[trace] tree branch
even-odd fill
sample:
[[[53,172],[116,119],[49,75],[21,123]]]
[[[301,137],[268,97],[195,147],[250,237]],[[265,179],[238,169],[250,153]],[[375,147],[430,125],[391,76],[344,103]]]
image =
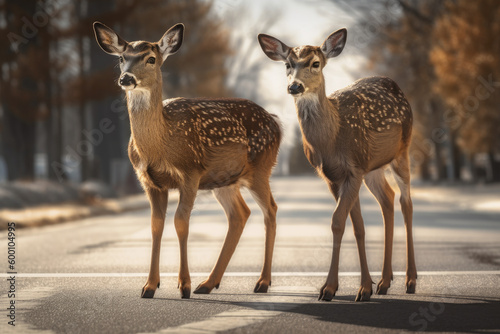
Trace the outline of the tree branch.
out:
[[[429,17],[425,15],[414,7],[411,6],[402,0],[398,0],[398,2],[404,11],[411,14],[420,20],[428,24],[432,24],[433,20]]]

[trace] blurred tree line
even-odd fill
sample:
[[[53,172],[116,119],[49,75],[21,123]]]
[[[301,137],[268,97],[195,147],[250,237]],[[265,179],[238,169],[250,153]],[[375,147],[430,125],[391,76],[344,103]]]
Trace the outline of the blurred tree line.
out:
[[[92,26],[93,21],[100,21],[111,27],[127,40],[157,41],[169,27],[181,21],[186,25],[186,37],[183,46],[177,55],[168,59],[168,65],[163,67],[165,96],[227,96],[233,93],[224,86],[227,74],[225,59],[232,54],[228,34],[221,21],[211,15],[212,2],[193,0],[119,0],[110,1],[88,0],[57,0],[31,1],[5,0],[0,2],[0,35],[7,37],[0,40],[0,154],[3,158],[9,180],[30,180],[41,177],[57,180],[71,179],[75,181],[99,179],[109,183],[134,182],[126,150],[130,133],[125,98],[116,83],[119,74],[118,61],[102,52],[95,41]]]
[[[255,83],[263,64],[254,60],[251,52],[254,40],[244,44],[245,36],[229,32],[230,26],[240,26],[245,17],[240,16],[241,10],[224,19],[213,15],[213,2],[200,0],[38,0],[2,0],[0,4],[0,30],[4,38],[0,40],[0,175],[4,167],[9,180],[43,178],[80,181],[99,179],[112,184],[135,183],[127,156],[126,149],[130,132],[125,100],[116,82],[119,74],[116,60],[102,52],[94,40],[92,23],[98,20],[112,27],[126,39],[157,41],[166,29],[178,22],[186,23],[186,36],[183,47],[163,68],[165,96],[227,96],[238,95],[264,103],[265,96]],[[413,170],[424,180],[475,180],[500,181],[500,92],[500,38],[500,1],[490,0],[469,1],[451,0],[440,1],[424,0],[324,0],[333,2],[357,21],[349,30],[348,46],[367,56],[368,70],[376,74],[389,76],[395,79],[410,99],[415,117],[412,151]],[[312,171],[302,152],[301,136],[296,132],[297,142],[290,152],[290,173],[302,173]],[[273,14],[247,24],[252,35],[268,29],[277,17]]]
[[[465,0],[389,0],[376,2],[357,0],[351,1],[337,0],[338,4],[348,12],[358,13],[358,23],[350,35],[356,47],[369,55],[368,68],[377,74],[386,75],[395,79],[409,98],[415,116],[414,133],[411,154],[414,170],[424,180],[446,180],[450,181],[471,180],[500,181],[500,1],[492,0],[469,1]]]

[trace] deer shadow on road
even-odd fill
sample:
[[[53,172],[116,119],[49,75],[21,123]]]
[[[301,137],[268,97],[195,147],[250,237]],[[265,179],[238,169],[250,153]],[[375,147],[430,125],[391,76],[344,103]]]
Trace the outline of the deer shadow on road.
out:
[[[291,328],[302,328],[305,320],[312,319],[337,324],[361,326],[379,329],[421,331],[434,331],[482,333],[487,332],[500,332],[500,298],[488,298],[477,296],[427,294],[418,296],[420,300],[416,300],[413,295],[410,300],[400,296],[393,298],[384,297],[379,299],[374,295],[370,302],[356,303],[354,295],[337,296],[330,302],[291,303],[285,302],[235,302],[216,300],[197,300],[201,302],[225,303],[257,310],[280,311],[287,317],[287,325]],[[274,296],[290,296],[286,293],[273,293]],[[311,298],[316,296],[302,293],[302,297]]]

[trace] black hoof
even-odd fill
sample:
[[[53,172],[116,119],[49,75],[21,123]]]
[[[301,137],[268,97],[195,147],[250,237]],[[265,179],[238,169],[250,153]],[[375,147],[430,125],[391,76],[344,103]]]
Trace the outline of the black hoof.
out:
[[[387,295],[388,289],[387,287],[378,286],[377,289],[376,294],[381,295]]]
[[[254,289],[254,293],[267,293],[268,291],[268,286],[264,284],[260,283],[257,283]]]
[[[386,295],[388,291],[389,287],[388,285],[387,287],[382,285],[380,281],[379,284],[377,286],[376,294],[381,295]]]
[[[191,289],[189,288],[183,288],[185,289],[180,289],[181,298],[184,299],[190,299]]]
[[[155,293],[155,290],[145,290],[144,287],[141,294],[141,298],[153,298]]]
[[[327,290],[326,289],[327,285],[325,283],[320,290],[320,294],[318,298],[318,300],[329,301],[331,301],[335,295],[338,288],[336,289],[335,290],[333,293]]]
[[[319,294],[318,300],[327,301],[331,301],[335,295],[335,294],[328,291],[325,291]]]
[[[370,301],[370,298],[373,292],[371,291],[370,290],[370,294],[364,293],[360,291],[357,295],[355,301],[355,302],[359,302]]]
[[[410,283],[406,285],[406,293],[409,294],[414,294],[416,289],[416,285],[414,283]]]
[[[205,287],[200,285],[195,289],[194,294],[208,294],[210,293],[212,289],[210,289],[207,287]]]

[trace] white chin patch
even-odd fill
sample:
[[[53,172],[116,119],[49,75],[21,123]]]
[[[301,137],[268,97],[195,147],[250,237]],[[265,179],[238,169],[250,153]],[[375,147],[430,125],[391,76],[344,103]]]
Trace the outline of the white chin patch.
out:
[[[298,94],[292,95],[294,98],[301,98],[301,99],[305,98],[310,99],[314,99],[314,97],[310,95],[314,95],[309,93],[307,88],[305,88],[304,92]]]
[[[138,86],[136,85],[127,85],[129,86],[120,85],[121,88],[126,91],[130,91],[136,88]]]
[[[297,109],[299,116],[302,120],[307,120],[310,118],[316,118],[319,112],[319,100],[317,94],[308,94],[305,92],[296,97],[295,101]]]
[[[138,89],[140,88],[135,89],[127,89],[127,94],[129,106],[132,112],[143,111],[141,110],[149,109],[151,95],[149,90],[145,89]],[[134,86],[129,86],[132,87]]]

